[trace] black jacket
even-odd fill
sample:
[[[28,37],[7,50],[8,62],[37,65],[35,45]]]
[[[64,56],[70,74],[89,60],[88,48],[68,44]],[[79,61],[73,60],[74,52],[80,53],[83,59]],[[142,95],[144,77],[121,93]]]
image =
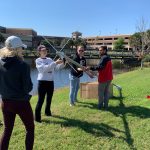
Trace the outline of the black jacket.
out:
[[[71,65],[74,67],[72,68],[71,69],[71,75],[72,75],[79,78],[79,77],[83,76],[83,71],[78,71],[77,68],[79,68],[75,65]],[[86,61],[85,57],[80,58],[78,54],[76,54],[73,59],[75,61],[81,65],[84,66],[86,66]],[[73,68],[74,68],[74,69],[73,70]]]
[[[2,96],[2,100],[10,100],[23,101],[30,100],[31,96],[30,97],[29,93],[32,89],[33,86],[31,81],[30,74],[30,68],[24,61],[20,60],[16,57],[7,57],[5,58],[0,58],[0,95]]]
[[[111,59],[107,54],[103,54],[105,55],[102,55],[99,62],[97,66],[94,66],[90,67],[90,70],[94,71],[98,70],[102,70],[106,65],[108,61],[111,61]]]

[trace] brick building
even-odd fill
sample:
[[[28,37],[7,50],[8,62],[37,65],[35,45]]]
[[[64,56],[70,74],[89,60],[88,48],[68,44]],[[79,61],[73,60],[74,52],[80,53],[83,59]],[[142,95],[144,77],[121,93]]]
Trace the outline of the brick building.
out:
[[[99,47],[103,45],[105,45],[109,48],[107,49],[113,50],[113,43],[119,38],[123,38],[125,43],[124,42],[125,49],[129,50],[133,48],[130,47],[129,40],[129,39],[131,35],[113,35],[111,36],[102,36],[90,37],[86,37],[84,38],[87,43],[87,46],[90,48],[95,48]]]
[[[20,28],[8,28],[0,26],[0,33],[6,38],[11,35],[15,35],[20,37],[24,43],[29,47],[27,48],[36,48],[41,41],[44,40],[43,36],[37,35],[37,33],[36,31],[32,29]],[[131,35],[113,35],[111,36],[103,36],[87,37],[83,37],[85,40],[87,44],[87,48],[91,49],[99,47],[103,45],[105,45],[109,48],[107,49],[113,50],[113,43],[119,38],[123,38],[125,43],[124,42],[125,49],[129,50],[132,49],[129,44],[129,39]],[[64,39],[68,39],[71,37],[63,37],[49,36],[45,36],[47,40],[48,39],[52,41],[56,41],[57,40],[61,42]],[[77,31],[72,33],[72,38],[75,39],[78,37],[82,37],[82,33]]]

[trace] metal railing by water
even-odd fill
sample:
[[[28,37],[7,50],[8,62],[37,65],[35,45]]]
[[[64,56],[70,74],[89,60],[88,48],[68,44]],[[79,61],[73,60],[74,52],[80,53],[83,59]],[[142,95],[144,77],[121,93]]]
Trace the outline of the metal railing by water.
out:
[[[109,53],[108,51],[108,55],[113,59],[126,59],[133,58],[137,58],[140,57],[136,54],[131,52],[125,52],[121,51],[123,52],[110,51]],[[98,51],[85,51],[84,55],[86,59],[99,59],[100,57],[100,56]],[[24,57],[27,58],[35,58],[39,57],[38,53],[36,52],[38,51],[32,50],[24,50]],[[65,56],[66,55],[71,58],[73,58],[73,57],[75,54],[75,52],[71,52],[72,51],[68,52],[65,52]],[[48,52],[48,56],[52,58],[53,58],[57,55],[56,54],[55,52],[51,53]]]

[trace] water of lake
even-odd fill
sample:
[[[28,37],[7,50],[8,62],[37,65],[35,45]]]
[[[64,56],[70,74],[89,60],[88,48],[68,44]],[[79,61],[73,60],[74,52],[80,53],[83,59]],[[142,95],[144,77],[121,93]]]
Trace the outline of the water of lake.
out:
[[[69,69],[63,69],[61,70],[55,71],[55,75],[54,82],[55,89],[57,89],[63,87],[69,86]],[[38,72],[36,68],[32,68],[31,71],[31,77],[33,84],[33,90],[31,92],[32,95],[36,95],[37,93],[37,82],[38,84],[37,78]],[[84,72],[84,75],[80,78],[80,82],[92,82],[97,81],[97,77],[96,77],[92,79],[86,74]],[[117,70],[113,70],[113,74],[115,75],[121,73],[126,72],[129,70],[121,69],[115,69]],[[0,99],[1,101],[1,97]]]
[[[56,71],[55,70],[54,85],[55,89],[57,89],[63,87],[69,86],[69,69],[64,69]],[[31,72],[31,76],[33,84],[33,89],[31,93],[32,95],[36,95],[37,93],[37,82],[38,84],[37,78],[38,72],[36,68],[34,69],[32,69]],[[97,81],[97,78],[96,77],[92,79],[86,74],[84,72],[84,75],[80,78],[80,82],[90,82]]]

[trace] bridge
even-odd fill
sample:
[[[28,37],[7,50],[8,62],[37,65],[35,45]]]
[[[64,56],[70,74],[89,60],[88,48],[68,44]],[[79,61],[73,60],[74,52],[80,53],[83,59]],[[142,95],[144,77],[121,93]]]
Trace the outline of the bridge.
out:
[[[112,59],[134,59],[140,57],[136,54],[131,53],[133,52],[120,52],[110,51],[112,52],[108,52],[108,54],[111,58]],[[84,56],[86,59],[100,59],[99,52],[97,51],[85,51]],[[31,50],[33,51],[29,50],[24,50],[24,57],[27,58],[35,58],[39,57],[37,51],[33,50],[35,51]],[[73,58],[73,56],[76,54],[73,52],[65,52],[65,53],[68,57]],[[54,53],[48,53],[48,56],[52,58],[56,57],[56,53],[52,52]]]

